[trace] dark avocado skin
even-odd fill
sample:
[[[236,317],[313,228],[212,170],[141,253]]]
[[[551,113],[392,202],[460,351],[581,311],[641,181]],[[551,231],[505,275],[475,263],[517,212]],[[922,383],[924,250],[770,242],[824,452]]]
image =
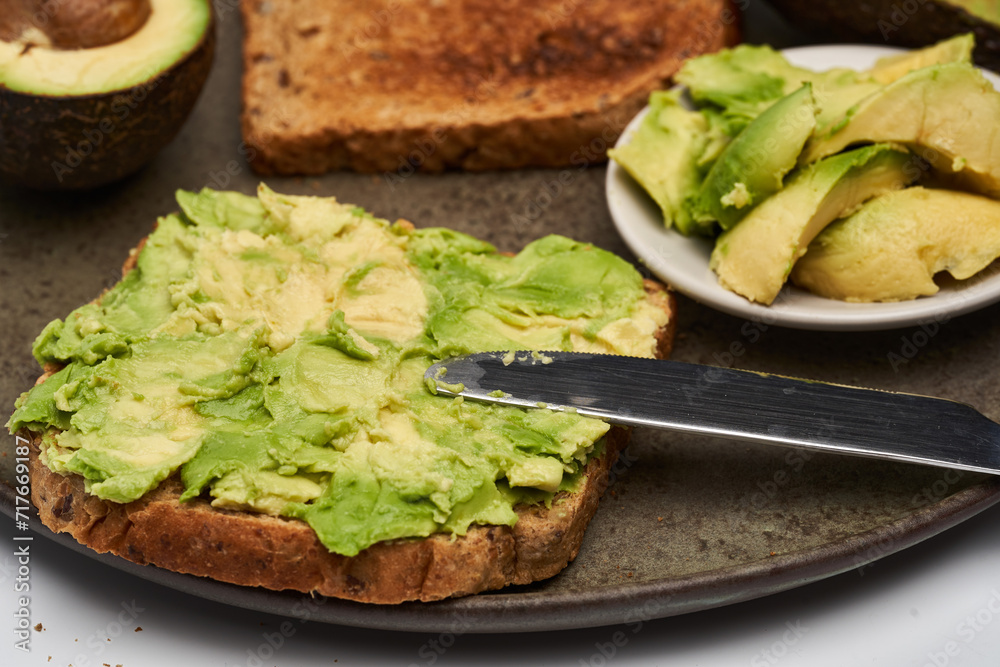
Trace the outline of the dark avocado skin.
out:
[[[848,2],[837,0],[768,0],[788,21],[797,27],[812,33],[819,39],[829,42],[857,42],[904,47],[919,47],[928,45],[958,34],[973,32],[976,43],[974,58],[976,63],[988,69],[1000,72],[1000,26],[978,17],[957,6],[938,0],[913,0],[907,4],[899,0],[871,0]]]
[[[150,81],[128,89],[86,96],[58,96],[32,95],[13,91],[0,84],[0,180],[13,185],[42,190],[83,190],[115,182],[140,169],[175,137],[194,106],[212,65],[216,38],[214,15],[201,41],[183,57]]]

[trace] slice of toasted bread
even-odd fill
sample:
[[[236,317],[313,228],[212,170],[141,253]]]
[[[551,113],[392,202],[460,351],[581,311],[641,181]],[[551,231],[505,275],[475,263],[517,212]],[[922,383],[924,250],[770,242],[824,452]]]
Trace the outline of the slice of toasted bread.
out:
[[[605,160],[605,153],[653,90],[663,87],[686,58],[734,44],[737,38],[737,15],[729,0],[549,0],[492,2],[485,0],[359,2],[355,0],[300,0],[293,2],[250,1],[241,4],[245,27],[242,128],[251,166],[261,174],[316,174],[339,168],[406,176],[417,168],[432,172],[450,168],[477,170],[531,166],[582,166]]]
[[[54,473],[40,461],[40,434],[27,432],[21,434],[32,442],[30,469],[32,498],[43,524],[56,532],[65,532],[95,551],[115,554],[134,562],[237,584],[279,590],[294,590],[365,602],[389,604],[412,600],[429,601],[533,582],[556,575],[576,556],[588,524],[607,485],[608,473],[628,441],[629,431],[615,426],[604,438],[604,453],[589,460],[577,491],[558,493],[551,504],[515,506],[519,521],[513,526],[472,526],[465,535],[436,534],[429,537],[379,542],[351,558],[328,551],[305,521],[215,508],[203,497],[180,503],[183,487],[176,474],[138,500],[125,504],[106,501],[86,492],[83,477]],[[675,297],[660,284],[646,280],[644,289],[650,302],[670,315],[667,324],[655,332],[657,356],[664,358],[670,355],[675,329]],[[133,252],[123,267],[123,274],[135,269],[137,252]],[[39,382],[59,369],[50,365]]]
[[[389,604],[413,600],[429,601],[531,582],[557,575],[575,556],[607,483],[608,472],[629,439],[627,430],[615,428],[605,437],[605,453],[588,464],[580,491],[559,495],[548,509],[544,505],[519,507],[516,526],[474,526],[462,537],[438,534],[425,538],[380,542],[351,558],[330,552],[320,543],[312,529],[302,521],[247,512],[215,509],[203,498],[183,503],[178,500],[184,487],[173,477],[139,500],[124,505],[105,501],[86,493],[82,477],[56,475],[40,462],[37,436],[32,440],[30,469],[32,496],[42,522],[55,532],[68,532],[78,541],[99,552],[111,552],[128,560],[241,585],[319,594],[364,602]]]

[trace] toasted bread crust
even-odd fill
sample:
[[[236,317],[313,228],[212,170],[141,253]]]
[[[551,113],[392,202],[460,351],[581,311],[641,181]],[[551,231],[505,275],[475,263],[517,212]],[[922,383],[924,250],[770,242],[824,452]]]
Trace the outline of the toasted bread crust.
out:
[[[543,505],[518,506],[516,526],[472,526],[463,537],[440,533],[424,538],[379,542],[351,558],[330,552],[305,522],[295,519],[213,508],[204,497],[180,503],[183,487],[175,475],[138,500],[122,505],[87,494],[82,476],[56,474],[40,461],[41,434],[24,431],[21,435],[30,441],[31,496],[42,523],[53,531],[71,534],[77,541],[98,552],[114,554],[131,561],[236,584],[279,590],[292,590],[371,603],[391,604],[414,600],[427,601],[472,594],[515,584],[525,584],[554,576],[576,557],[588,524],[607,485],[608,474],[629,439],[629,429],[614,426],[605,437],[604,453],[587,464],[579,490],[559,493],[549,508]],[[669,315],[669,322],[656,333],[658,358],[669,357],[674,335],[676,302],[673,294],[655,281],[645,280],[646,296]],[[123,274],[133,269],[144,239],[123,265]],[[47,366],[39,382],[58,370],[58,366]]]
[[[43,524],[56,532],[65,532],[97,552],[109,552],[135,562],[242,585],[304,592],[373,603],[395,603],[411,600],[430,601],[535,581],[555,575],[576,556],[586,527],[607,484],[608,472],[629,438],[626,429],[614,428],[606,438],[605,454],[590,461],[580,491],[559,494],[550,508],[531,505],[517,508],[519,519],[515,526],[474,526],[462,537],[438,534],[422,539],[383,541],[350,558],[329,552],[306,523],[293,519],[212,508],[204,498],[180,504],[181,483],[173,477],[139,500],[126,504],[104,501],[85,492],[82,478],[76,475],[62,476],[49,470],[39,459],[39,436],[32,436],[31,459],[32,498]]]
[[[408,176],[413,170],[438,171],[450,168],[477,170],[531,166],[577,166],[599,162],[653,90],[664,87],[684,59],[736,43],[739,20],[729,0],[647,0],[575,2],[571,0],[542,0],[531,2],[401,0],[367,3],[351,0],[302,0],[278,3],[255,1],[241,3],[244,27],[241,125],[251,167],[262,174],[316,174],[339,168]]]

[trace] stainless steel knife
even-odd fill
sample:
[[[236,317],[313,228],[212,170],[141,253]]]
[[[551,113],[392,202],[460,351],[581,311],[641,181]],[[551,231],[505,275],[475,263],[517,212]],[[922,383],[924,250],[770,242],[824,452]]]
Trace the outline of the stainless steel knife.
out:
[[[846,454],[932,465],[1000,475],[1000,426],[968,405],[946,399],[868,389],[681,362],[584,353],[522,351],[481,353],[448,359],[430,367],[424,376],[433,392],[525,408],[539,407],[574,412],[618,424],[652,427]]]

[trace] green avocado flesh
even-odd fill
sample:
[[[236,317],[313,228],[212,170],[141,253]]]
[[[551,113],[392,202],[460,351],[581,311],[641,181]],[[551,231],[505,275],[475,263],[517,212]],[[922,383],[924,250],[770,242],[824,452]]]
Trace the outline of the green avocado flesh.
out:
[[[817,105],[816,124],[821,127],[828,123],[850,105],[879,88],[870,73],[841,68],[818,72],[792,65],[778,52],[767,46],[741,45],[734,48],[688,60],[676,76],[678,82],[687,87],[693,100],[703,108],[716,111],[728,120],[731,136],[735,136],[752,121],[780,100],[797,91],[805,84],[810,84]]]
[[[949,4],[959,6],[974,16],[981,18],[996,24],[1000,24],[1000,4],[995,0],[950,0]]]
[[[696,219],[708,222],[717,221],[723,229],[731,229],[762,200],[781,189],[784,177],[796,164],[803,146],[812,134],[816,124],[816,110],[811,85],[807,83],[795,92],[781,99],[759,115],[726,146],[702,182],[694,203]]]
[[[89,493],[120,504],[139,498],[175,473],[185,488],[182,500],[209,496],[215,506],[294,517],[307,521],[330,551],[351,556],[378,541],[448,532],[462,535],[472,524],[513,525],[517,502],[551,502],[555,492],[573,488],[586,461],[599,449],[608,424],[566,413],[490,406],[434,395],[424,386],[423,373],[432,362],[453,354],[505,349],[559,349],[653,356],[656,332],[667,316],[646,299],[641,277],[629,263],[594,247],[557,236],[541,238],[513,257],[498,254],[491,245],[454,231],[393,224],[331,199],[279,195],[262,186],[256,198],[226,192],[177,193],[182,213],[162,217],[137,258],[137,267],[100,299],[47,326],[34,343],[37,361],[63,368],[22,396],[7,427],[43,432],[42,461],[55,472],[82,475]]]
[[[708,233],[710,229],[698,229],[686,203],[689,193],[697,188],[702,178],[701,158],[709,141],[710,123],[703,114],[685,108],[680,100],[679,90],[654,92],[650,97],[648,112],[629,144],[609,150],[609,156],[621,165],[650,195],[659,206],[667,226],[676,226],[683,234]]]
[[[648,112],[628,141],[609,152],[609,156],[625,169],[662,209],[665,225],[687,235],[714,236],[735,226],[759,204],[781,190],[792,169],[848,148],[852,144],[894,141],[919,146],[921,128],[912,129],[922,116],[905,111],[923,103],[913,95],[891,94],[898,88],[914,89],[905,82],[925,75],[933,68],[964,73],[977,85],[967,85],[963,95],[937,94],[938,106],[958,109],[952,114],[958,119],[966,106],[957,101],[967,92],[981,93],[982,79],[971,64],[974,36],[966,33],[923,49],[880,59],[871,69],[862,71],[840,68],[817,72],[792,65],[782,54],[766,46],[743,45],[687,60],[676,76],[691,99],[686,100],[680,88],[652,93]],[[887,136],[888,130],[865,134],[877,120],[910,133],[898,138]],[[896,102],[890,112],[860,113],[885,96]],[[937,119],[936,124],[952,132],[959,123]],[[993,111],[987,94],[983,114]],[[835,144],[826,137],[850,138]],[[972,163],[964,170],[972,172],[978,167]]]
[[[936,294],[940,288],[933,278],[944,270],[957,279],[967,279],[991,264],[1000,256],[1000,201],[970,193],[912,187],[873,200],[852,214],[827,227],[811,244],[792,272],[791,280],[819,295],[857,302],[898,301]]]
[[[973,34],[969,33],[951,38],[925,48],[879,59],[875,66],[870,70],[872,78],[880,84],[887,85],[913,71],[931,66],[958,62],[972,64],[975,41]]]
[[[872,145],[826,158],[794,173],[781,191],[763,203],[735,227],[719,236],[710,258],[710,266],[718,275],[720,284],[752,301],[768,304],[773,302],[796,262],[805,252],[810,242],[832,221],[849,213],[869,199],[902,187],[913,177],[907,175],[908,153],[886,145]]]
[[[813,136],[799,161],[807,163],[838,152],[851,145],[867,142],[896,142],[910,147],[937,172],[949,176],[973,190],[992,197],[1000,197],[1000,134],[995,127],[1000,115],[1000,94],[979,70],[967,63],[960,62],[926,67],[910,72],[859,103],[830,132]]]
[[[0,41],[0,86],[27,94],[59,96],[99,94],[149,84],[199,44],[211,24],[211,5],[205,0],[151,0],[151,13],[146,22],[134,33],[121,41],[98,47],[83,49],[59,49],[46,46],[48,40],[41,31],[34,29],[24,33],[15,41]]]
[[[881,58],[867,70],[832,69],[818,73],[795,66],[769,47],[743,45],[686,61],[676,78],[686,88],[652,94],[649,113],[634,133],[608,154],[661,206],[665,225],[683,234],[716,237],[709,263],[721,287],[765,306],[774,303],[788,279],[820,296],[852,301],[891,301],[935,294],[934,272],[955,269],[952,275],[962,281],[993,261],[995,203],[1000,197],[1000,94],[973,62],[975,39],[972,33],[958,35],[924,48]],[[876,280],[879,273],[892,280]]]

